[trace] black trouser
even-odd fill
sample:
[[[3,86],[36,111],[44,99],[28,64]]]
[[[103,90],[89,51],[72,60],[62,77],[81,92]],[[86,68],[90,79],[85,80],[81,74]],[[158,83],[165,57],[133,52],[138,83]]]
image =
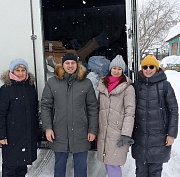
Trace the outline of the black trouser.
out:
[[[144,163],[136,160],[136,177],[161,177],[163,163]]]
[[[2,165],[2,177],[25,177],[25,176],[27,172],[27,166],[8,166]]]

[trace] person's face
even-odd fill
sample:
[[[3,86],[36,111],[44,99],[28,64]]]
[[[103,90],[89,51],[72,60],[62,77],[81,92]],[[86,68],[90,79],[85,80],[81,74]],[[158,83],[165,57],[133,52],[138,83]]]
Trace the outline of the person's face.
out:
[[[143,75],[146,77],[150,77],[154,75],[157,71],[156,67],[153,65],[146,65],[144,66],[143,67]]]
[[[76,73],[75,72],[77,68],[77,62],[73,60],[67,60],[63,63],[63,67],[65,71],[66,72],[70,74]]]
[[[111,76],[116,77],[120,77],[121,76],[123,71],[122,68],[121,68],[117,66],[113,67],[111,69]]]
[[[14,69],[13,73],[15,73],[13,74],[21,80],[19,81],[22,81],[26,79],[26,77],[27,73],[25,68],[23,67],[19,67],[15,69]]]

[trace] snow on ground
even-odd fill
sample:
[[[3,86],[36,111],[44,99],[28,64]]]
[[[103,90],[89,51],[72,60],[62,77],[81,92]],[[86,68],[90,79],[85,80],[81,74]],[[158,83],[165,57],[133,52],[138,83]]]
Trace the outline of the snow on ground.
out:
[[[165,68],[166,66],[167,68],[167,64],[174,64],[175,65],[176,64],[180,64],[180,56],[172,55],[173,56],[168,56],[163,59],[160,64],[161,65]]]
[[[38,152],[38,158],[33,164],[33,165],[28,167],[28,173],[25,177],[53,177],[54,159],[54,155],[52,151],[51,150],[43,149],[39,149]],[[168,163],[164,163],[162,177],[179,177],[180,175],[180,170],[179,166],[180,162],[180,137],[178,136],[173,145],[172,149],[171,158]],[[88,177],[107,177],[104,165],[101,162],[97,161],[97,152],[95,151],[89,151],[88,160]],[[180,78],[180,72],[173,71],[168,70],[164,73],[166,73],[168,79],[173,87],[175,91],[178,102],[179,106],[180,104],[180,82],[178,82]],[[129,151],[128,156],[126,163],[122,168],[123,173],[123,177],[135,177],[135,164],[134,160],[131,156],[131,154]],[[70,154],[67,165],[67,173],[66,177],[73,177],[73,164],[72,155]],[[0,156],[0,175],[1,173],[1,169],[2,159]],[[179,130],[179,135],[180,135],[180,131]]]
[[[179,122],[179,129],[178,136],[173,145],[172,148],[171,158],[169,162],[164,164],[163,176],[161,177],[179,177],[180,175],[180,170],[179,166],[180,162],[180,120]],[[174,89],[178,103],[179,107],[179,115],[180,113],[180,81],[179,83],[180,76],[180,72],[179,72],[172,70],[166,70],[165,72],[167,76],[167,79],[171,84]]]

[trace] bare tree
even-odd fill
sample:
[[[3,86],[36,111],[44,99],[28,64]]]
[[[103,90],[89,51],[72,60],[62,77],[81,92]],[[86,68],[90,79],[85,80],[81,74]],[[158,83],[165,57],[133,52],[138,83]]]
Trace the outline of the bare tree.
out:
[[[147,1],[147,3],[142,5],[141,9],[139,9],[139,32],[140,52],[140,56],[143,57],[143,54],[153,53],[150,51],[158,47],[163,49],[163,50],[167,49],[168,45],[165,41],[165,37],[166,38],[168,34],[168,30],[173,26],[177,24],[178,20],[180,21],[180,15],[179,10],[180,6],[177,1],[174,2],[166,0],[151,0]]]

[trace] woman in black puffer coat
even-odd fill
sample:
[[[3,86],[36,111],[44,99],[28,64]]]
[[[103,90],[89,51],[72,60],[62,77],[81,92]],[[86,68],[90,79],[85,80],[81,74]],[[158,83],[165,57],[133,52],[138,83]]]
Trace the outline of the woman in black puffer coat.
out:
[[[37,95],[34,84],[34,78],[32,74],[28,73],[28,64],[22,59],[16,59],[11,62],[10,66],[10,70],[6,71],[1,77],[1,79],[4,83],[0,90],[0,142],[2,145],[2,156],[3,160],[2,171],[2,176],[5,177],[13,176],[14,177],[24,176],[27,172],[27,165],[31,165],[33,161],[35,161],[37,157],[37,143],[38,121],[38,106]]]
[[[135,142],[132,148],[132,155],[136,162],[136,177],[160,177],[162,170],[162,165],[170,159],[171,146],[177,136],[178,126],[178,106],[174,91],[170,83],[166,81],[166,76],[164,72],[159,68],[159,64],[155,57],[149,55],[141,62],[142,71],[139,72],[138,83],[135,88],[136,90],[136,111],[135,124],[133,134],[133,138]],[[165,94],[165,88],[164,84],[167,84],[168,90]]]

